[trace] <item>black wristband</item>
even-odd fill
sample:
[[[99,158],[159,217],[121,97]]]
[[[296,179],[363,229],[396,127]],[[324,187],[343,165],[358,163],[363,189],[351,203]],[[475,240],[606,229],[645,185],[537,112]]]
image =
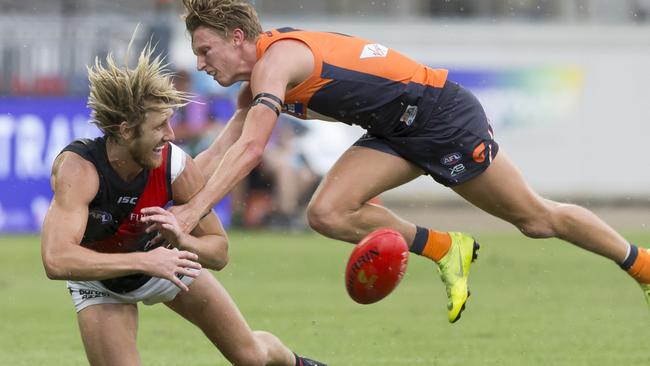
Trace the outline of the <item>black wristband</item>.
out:
[[[281,106],[284,104],[282,100],[278,97],[272,94],[263,92],[258,94],[252,99],[256,100],[262,98],[267,98],[272,100],[276,102]]]
[[[276,114],[278,116],[280,115],[280,111],[276,105],[269,101],[265,99],[255,99],[251,106],[254,106],[260,104],[262,104],[273,110]]]

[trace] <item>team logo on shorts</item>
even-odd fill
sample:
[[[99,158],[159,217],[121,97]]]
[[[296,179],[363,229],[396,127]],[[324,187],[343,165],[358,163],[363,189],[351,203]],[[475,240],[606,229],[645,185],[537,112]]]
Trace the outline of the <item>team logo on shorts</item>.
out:
[[[486,157],[490,163],[492,160],[492,146],[489,142],[486,147],[486,144],[482,142],[477,146],[476,146],[472,154],[472,157],[474,161],[478,163],[482,163],[486,161]]]
[[[446,155],[440,159],[440,163],[447,166],[455,165],[457,163],[462,159],[462,154],[458,152],[454,152]]]

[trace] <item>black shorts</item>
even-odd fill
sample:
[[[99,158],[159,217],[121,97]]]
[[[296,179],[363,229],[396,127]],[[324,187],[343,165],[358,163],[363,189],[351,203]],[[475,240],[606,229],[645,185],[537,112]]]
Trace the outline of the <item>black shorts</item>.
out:
[[[447,81],[438,99],[433,106],[418,106],[418,115],[409,126],[404,124],[391,133],[381,135],[365,134],[353,145],[371,148],[401,157],[415,164],[440,183],[446,186],[453,186],[463,183],[480,174],[487,168],[498,151],[498,144],[494,141],[492,130],[481,104],[471,92],[454,82]]]

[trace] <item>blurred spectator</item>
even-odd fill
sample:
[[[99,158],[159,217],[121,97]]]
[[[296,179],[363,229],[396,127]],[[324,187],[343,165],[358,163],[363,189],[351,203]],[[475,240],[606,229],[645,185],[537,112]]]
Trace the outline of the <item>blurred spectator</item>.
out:
[[[226,120],[232,115],[234,102],[229,96],[214,94],[197,94],[195,84],[195,74],[184,70],[177,70],[173,78],[173,82],[176,89],[193,94],[193,102],[176,110],[172,119],[172,125],[175,135],[175,143],[193,158],[213,142],[225,124]],[[220,202],[214,208],[224,227],[228,228],[231,223],[232,200],[230,195]]]
[[[309,199],[319,184],[321,179],[331,168],[341,154],[351,146],[364,131],[360,128],[336,123],[314,123],[310,121],[303,121],[282,114],[267,147],[261,164],[256,168],[231,192],[233,225],[248,229],[265,228],[276,230],[296,231],[308,229],[305,212]],[[378,196],[369,201],[378,204],[382,202]],[[359,134],[350,133],[350,129],[356,129]]]
[[[322,175],[318,175],[307,163],[306,159],[299,143],[300,136],[307,132],[301,121],[285,117],[280,119],[278,124],[274,143],[268,147],[263,158],[262,167],[263,171],[267,173],[273,182],[273,210],[269,216],[267,223],[271,228],[286,229],[297,229],[306,228],[303,214],[307,203]]]
[[[194,157],[205,148],[206,143],[209,144],[216,137],[224,122],[215,118],[211,110],[212,102],[210,98],[205,96],[195,96],[193,98],[194,102],[178,109],[174,115],[172,124],[175,134],[176,142],[189,154]],[[177,90],[193,93],[192,82],[192,74],[184,70],[178,70],[173,79],[174,84]]]
[[[233,192],[233,215],[238,219],[234,221],[245,228],[267,228],[281,230],[302,230],[307,229],[304,212],[310,195],[315,189],[322,175],[315,173],[308,164],[303,153],[300,139],[305,133],[307,128],[301,122],[282,115],[277,125],[272,139],[265,152],[262,162]]]

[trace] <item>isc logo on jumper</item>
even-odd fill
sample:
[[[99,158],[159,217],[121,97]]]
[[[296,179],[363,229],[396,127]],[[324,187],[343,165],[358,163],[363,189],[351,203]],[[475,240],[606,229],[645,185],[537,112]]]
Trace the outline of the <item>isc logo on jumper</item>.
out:
[[[118,198],[117,203],[120,204],[130,204],[135,205],[138,199],[138,197],[134,197],[122,196]]]
[[[388,53],[388,48],[380,44],[369,44],[365,45],[360,56],[360,59],[371,58],[382,57],[386,57]]]

